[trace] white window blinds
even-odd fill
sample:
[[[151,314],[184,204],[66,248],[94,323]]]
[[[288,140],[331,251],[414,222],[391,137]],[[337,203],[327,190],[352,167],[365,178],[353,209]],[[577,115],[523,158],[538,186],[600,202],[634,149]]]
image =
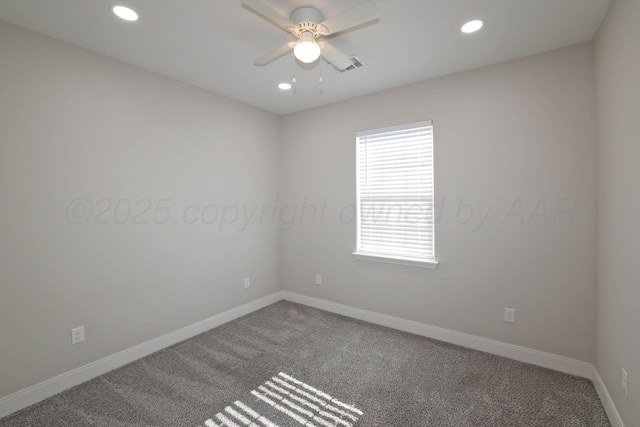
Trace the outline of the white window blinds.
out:
[[[357,255],[430,262],[435,263],[434,220],[433,129],[432,122],[421,122],[413,124],[357,133],[357,200],[358,232]]]

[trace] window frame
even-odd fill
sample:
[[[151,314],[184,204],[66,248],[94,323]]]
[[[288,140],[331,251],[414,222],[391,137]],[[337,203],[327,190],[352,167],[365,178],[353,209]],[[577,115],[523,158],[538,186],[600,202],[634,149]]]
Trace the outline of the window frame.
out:
[[[357,236],[356,251],[351,254],[358,260],[373,261],[427,268],[436,268],[439,263],[436,258],[435,253],[435,203],[434,198],[435,194],[434,145],[434,129],[432,120],[426,120],[424,121],[416,122],[382,128],[356,132],[356,202]],[[360,138],[368,136],[400,131],[408,131],[423,127],[431,127],[431,148],[432,152],[430,161],[432,166],[431,179],[431,192],[430,196],[433,204],[434,215],[432,229],[433,237],[431,241],[434,257],[418,257],[400,254],[382,253],[370,252],[363,250],[361,245],[362,231],[361,223],[362,219],[361,210],[362,203],[361,176]]]

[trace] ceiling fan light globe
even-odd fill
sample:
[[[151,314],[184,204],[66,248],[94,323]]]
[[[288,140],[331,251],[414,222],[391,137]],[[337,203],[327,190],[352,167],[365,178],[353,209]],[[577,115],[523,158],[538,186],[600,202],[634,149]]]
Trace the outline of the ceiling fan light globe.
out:
[[[304,63],[311,63],[315,61],[319,58],[321,53],[321,49],[318,44],[313,41],[300,41],[294,48],[294,54],[297,59]]]

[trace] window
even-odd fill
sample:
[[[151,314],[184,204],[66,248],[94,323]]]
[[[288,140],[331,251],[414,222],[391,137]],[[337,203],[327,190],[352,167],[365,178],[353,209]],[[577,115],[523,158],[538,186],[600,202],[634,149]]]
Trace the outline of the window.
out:
[[[433,138],[433,126],[431,121],[356,133],[357,157],[357,249],[354,254],[355,258],[435,268],[434,221]]]

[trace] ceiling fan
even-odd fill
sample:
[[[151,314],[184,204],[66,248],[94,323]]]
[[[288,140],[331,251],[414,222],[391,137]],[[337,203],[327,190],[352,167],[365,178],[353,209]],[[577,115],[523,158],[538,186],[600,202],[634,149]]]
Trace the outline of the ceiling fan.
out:
[[[254,61],[254,65],[263,66],[268,64],[293,50],[296,58],[305,63],[312,63],[322,56],[330,63],[340,70],[345,69],[353,65],[350,58],[327,42],[319,39],[349,30],[362,25],[370,23],[379,19],[379,12],[371,0],[326,20],[323,14],[316,8],[307,6],[294,9],[289,18],[282,15],[260,0],[241,0],[244,6],[284,30],[292,34],[296,40],[288,43],[262,56]]]

